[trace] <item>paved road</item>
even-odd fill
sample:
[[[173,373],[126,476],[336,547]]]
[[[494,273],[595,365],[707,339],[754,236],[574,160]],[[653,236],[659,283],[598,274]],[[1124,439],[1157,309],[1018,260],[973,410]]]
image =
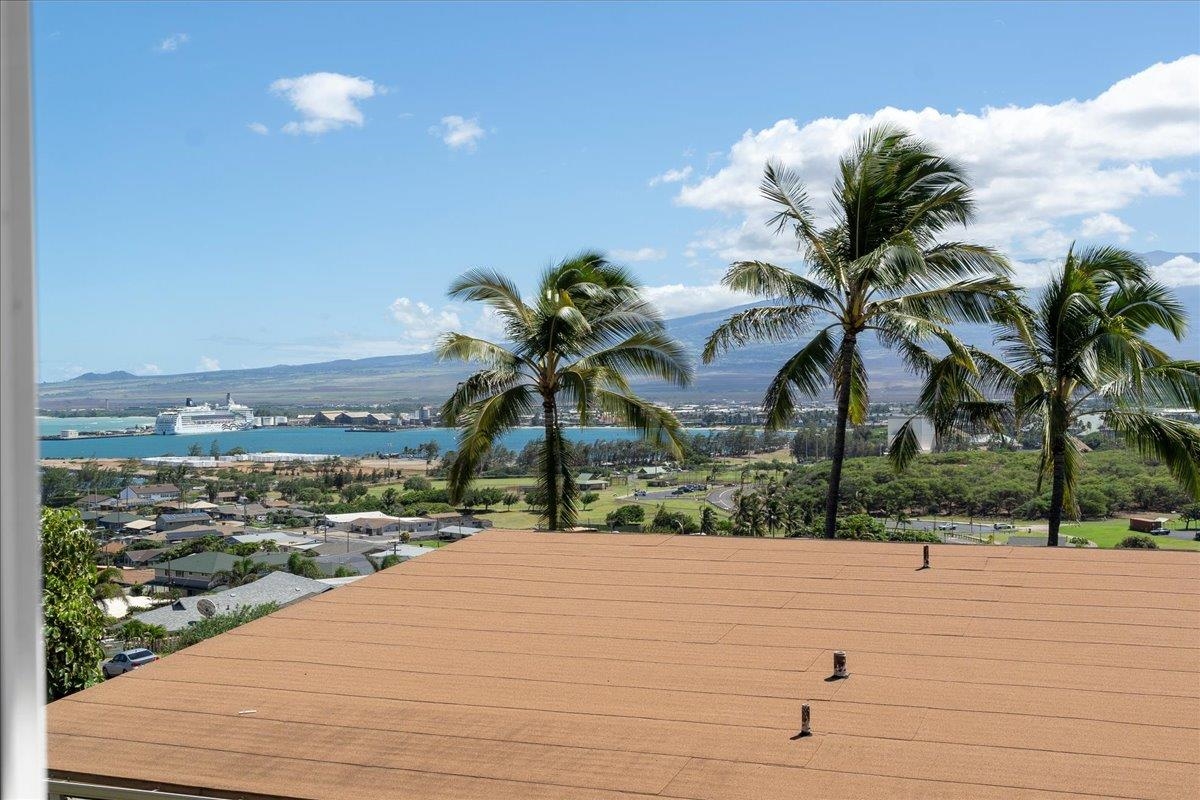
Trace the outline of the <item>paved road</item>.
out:
[[[732,511],[734,507],[733,495],[737,492],[738,487],[721,487],[713,490],[707,496],[707,500],[713,505],[726,511]]]

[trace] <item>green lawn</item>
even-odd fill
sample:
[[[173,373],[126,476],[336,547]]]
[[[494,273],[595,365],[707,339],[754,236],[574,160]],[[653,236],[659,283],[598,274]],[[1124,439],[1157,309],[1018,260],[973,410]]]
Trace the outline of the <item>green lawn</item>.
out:
[[[1128,519],[1112,519],[1110,520],[1086,521],[1079,523],[1064,523],[1060,530],[1060,537],[1073,536],[1081,536],[1093,541],[1101,548],[1112,548],[1126,537],[1136,533],[1129,530]],[[1153,536],[1161,549],[1200,550],[1200,541],[1183,541],[1164,536]],[[1168,523],[1167,527],[1173,530],[1183,529],[1183,521],[1176,519]],[[1044,522],[1040,529],[1045,530]]]

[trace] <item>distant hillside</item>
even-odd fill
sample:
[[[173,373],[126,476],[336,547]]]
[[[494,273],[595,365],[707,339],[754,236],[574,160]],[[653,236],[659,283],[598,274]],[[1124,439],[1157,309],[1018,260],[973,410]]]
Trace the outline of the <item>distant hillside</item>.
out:
[[[230,391],[237,401],[252,404],[312,405],[402,401],[440,403],[470,371],[463,363],[440,363],[429,353],[313,363],[159,376],[136,376],[126,372],[90,373],[62,382],[39,385],[40,406],[47,409],[136,405],[174,405],[189,397],[199,400],[220,400]],[[784,360],[796,350],[795,344],[750,346],[726,355],[710,366],[698,366],[695,386],[683,391],[661,384],[643,383],[639,389],[650,397],[663,400],[759,399],[768,382]],[[918,384],[894,355],[869,338],[864,344],[864,355],[872,380],[873,398],[903,400],[914,396]],[[668,328],[697,358],[709,333],[728,315],[749,305],[669,320]],[[1180,297],[1193,312],[1193,326],[1182,344],[1162,334],[1152,340],[1165,351],[1183,357],[1200,358],[1200,286],[1179,288]],[[988,327],[963,325],[955,330],[969,344],[991,349],[992,335]],[[1158,252],[1143,254],[1151,264],[1160,264],[1179,254]]]

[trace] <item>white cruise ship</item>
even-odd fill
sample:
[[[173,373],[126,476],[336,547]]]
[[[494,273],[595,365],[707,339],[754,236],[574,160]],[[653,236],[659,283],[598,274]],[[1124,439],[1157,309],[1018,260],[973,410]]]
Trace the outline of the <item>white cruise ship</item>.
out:
[[[168,435],[203,434],[249,429],[253,427],[254,417],[253,410],[249,407],[235,403],[227,393],[225,406],[211,406],[207,403],[196,405],[188,397],[184,407],[168,409],[156,417],[155,434]]]

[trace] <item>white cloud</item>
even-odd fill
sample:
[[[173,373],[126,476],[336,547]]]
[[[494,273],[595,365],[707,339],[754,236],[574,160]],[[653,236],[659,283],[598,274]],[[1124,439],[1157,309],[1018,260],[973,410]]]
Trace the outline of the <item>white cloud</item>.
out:
[[[1200,55],[1191,55],[1170,63],[1160,63],[1118,82],[1095,98],[1021,107],[985,108],[979,114],[890,108],[841,118],[824,118],[802,124],[786,118],[760,131],[749,130],[729,149],[727,164],[714,174],[681,189],[676,200],[682,205],[740,216],[740,224],[720,232],[707,232],[698,244],[719,254],[757,250],[768,206],[757,191],[765,161],[778,160],[795,169],[806,183],[818,209],[823,208],[838,159],[869,126],[885,122],[899,125],[930,141],[966,166],[975,185],[979,211],[969,237],[1000,247],[1017,256],[1039,259],[1060,255],[1072,231],[1086,226],[1103,228],[1108,216],[1123,225],[1114,213],[1145,197],[1180,194],[1185,183],[1196,178],[1188,163],[1200,153],[1200,119],[1195,102],[1200,91]]]
[[[250,131],[259,135],[265,136],[269,135],[269,130],[266,125],[260,122],[252,122],[247,125],[247,127]]]
[[[733,292],[721,284],[699,285],[669,284],[643,288],[641,293],[657,307],[664,317],[672,318],[722,309],[753,302],[755,298]]]
[[[486,132],[480,125],[477,118],[467,119],[458,115],[449,115],[441,118],[439,125],[433,126],[429,129],[430,133],[441,138],[444,144],[452,149],[473,152],[477,149],[478,143],[486,136]]]
[[[1094,216],[1086,218],[1082,221],[1079,232],[1081,237],[1090,238],[1113,237],[1123,242],[1128,240],[1135,229],[1113,214],[1103,212]]]
[[[406,297],[399,297],[389,307],[392,316],[401,326],[404,340],[402,344],[411,345],[417,350],[427,350],[442,333],[461,327],[461,320],[456,308],[448,305],[436,310],[424,302],[413,301]]]
[[[199,364],[197,368],[198,371],[217,371],[221,369],[219,362],[216,358],[205,356],[201,356]]]
[[[286,99],[301,116],[302,120],[289,122],[282,129],[284,133],[317,135],[348,126],[362,127],[365,117],[356,102],[385,93],[385,89],[369,79],[328,72],[318,72],[291,78],[278,79],[270,85],[270,90]]]
[[[142,375],[156,375],[161,374],[162,370],[157,364],[150,363],[146,363],[141,365],[139,372]]]
[[[1200,262],[1185,255],[1177,255],[1160,265],[1150,268],[1156,279],[1169,286],[1200,286]],[[1200,321],[1193,320],[1193,324],[1200,324]]]
[[[155,48],[157,52],[164,53],[174,52],[189,41],[189,35],[185,33],[176,33],[162,40]]]
[[[636,249],[613,249],[612,254],[613,258],[619,261],[635,262],[658,261],[665,259],[668,253],[663,249],[650,247],[643,247]]]
[[[662,173],[651,178],[648,182],[648,186],[653,187],[662,184],[676,183],[684,181],[692,175],[693,167],[689,165],[679,169],[670,169]]]

